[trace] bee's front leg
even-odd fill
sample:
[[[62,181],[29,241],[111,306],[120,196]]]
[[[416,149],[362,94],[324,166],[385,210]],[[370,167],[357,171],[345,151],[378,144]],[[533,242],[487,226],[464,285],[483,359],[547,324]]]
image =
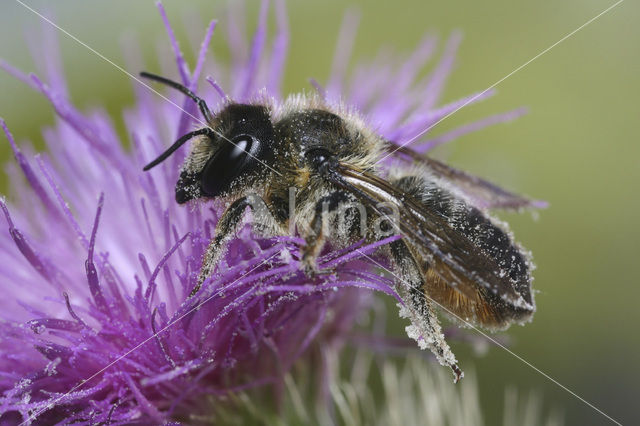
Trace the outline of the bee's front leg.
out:
[[[328,272],[320,270],[317,264],[317,260],[322,250],[327,239],[331,235],[331,231],[338,231],[328,229],[329,223],[329,216],[339,214],[343,211],[345,205],[353,202],[353,197],[346,192],[336,191],[322,198],[316,203],[314,216],[310,224],[305,240],[305,244],[302,248],[302,266],[307,277],[313,277],[320,273]]]
[[[252,209],[254,222],[261,225],[265,229],[269,230],[278,227],[276,216],[271,211],[263,199],[256,194],[249,194],[238,199],[231,204],[224,212],[216,225],[215,236],[210,243],[204,256],[202,267],[199,275],[197,284],[190,293],[189,297],[194,296],[200,289],[204,281],[210,276],[219,260],[225,251],[227,242],[232,239],[242,219],[247,208]]]

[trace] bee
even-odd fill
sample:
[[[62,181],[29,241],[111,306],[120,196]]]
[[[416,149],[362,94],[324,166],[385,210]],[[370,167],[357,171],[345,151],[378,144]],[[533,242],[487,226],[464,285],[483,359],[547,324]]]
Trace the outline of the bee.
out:
[[[196,295],[206,277],[210,276],[248,208],[253,211],[252,225],[267,235],[287,235],[297,230],[305,240],[301,253],[301,264],[308,277],[320,273],[316,261],[324,245],[339,246],[362,240],[374,242],[394,233],[401,234],[400,238],[381,248],[391,265],[397,292],[405,303],[400,312],[412,322],[407,331],[422,347],[429,348],[440,362],[453,370],[456,382],[463,374],[445,339],[436,313],[438,309],[463,325],[475,324],[491,330],[505,329],[511,324],[529,322],[535,310],[529,254],[515,242],[505,225],[490,217],[477,202],[479,198],[484,206],[515,209],[533,206],[532,201],[499,188],[490,183],[386,140],[368,127],[355,112],[329,106],[314,96],[294,95],[276,109],[263,102],[243,104],[230,101],[214,115],[204,101],[186,87],[163,77],[144,72],[141,76],[177,89],[197,103],[207,125],[187,133],[144,168],[145,172],[160,163],[189,140],[193,140],[191,151],[183,164],[175,189],[176,201],[181,204],[198,199],[223,199],[229,203],[216,225],[215,234],[205,254],[198,282],[190,296]],[[396,167],[380,167],[379,161],[388,154],[394,154]],[[356,205],[360,214],[344,207]]]

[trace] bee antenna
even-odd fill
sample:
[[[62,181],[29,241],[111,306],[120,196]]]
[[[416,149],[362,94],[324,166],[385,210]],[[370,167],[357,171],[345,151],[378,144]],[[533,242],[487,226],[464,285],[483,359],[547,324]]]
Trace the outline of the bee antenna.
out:
[[[209,109],[206,103],[203,99],[199,97],[188,88],[181,84],[161,76],[146,72],[142,71],[140,74],[141,77],[149,79],[169,86],[178,90],[184,94],[192,99],[198,106],[205,119],[209,124],[213,123],[213,118]]]
[[[185,143],[192,138],[196,136],[203,135],[213,136],[213,132],[210,128],[206,127],[187,133],[181,137],[158,157],[143,168],[143,171],[147,171],[164,161],[166,159]]]

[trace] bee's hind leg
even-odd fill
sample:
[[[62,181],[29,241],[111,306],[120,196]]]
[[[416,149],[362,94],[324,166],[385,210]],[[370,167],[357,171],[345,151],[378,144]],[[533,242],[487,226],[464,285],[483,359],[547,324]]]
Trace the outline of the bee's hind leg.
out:
[[[396,288],[405,305],[405,313],[413,324],[407,328],[408,335],[417,340],[421,347],[428,348],[434,353],[440,364],[448,366],[453,370],[456,382],[464,375],[458,366],[455,356],[446,342],[439,322],[433,307],[433,302],[424,291],[426,277],[420,268],[410,247],[405,241],[399,240],[390,243],[390,249],[394,263],[394,274],[398,282]]]
[[[261,197],[255,194],[251,194],[240,198],[233,202],[224,212],[217,223],[215,231],[215,236],[210,243],[204,256],[202,267],[199,275],[197,284],[190,293],[189,297],[194,296],[200,289],[204,281],[210,276],[219,260],[225,251],[227,242],[232,239],[243,217],[247,207],[251,209],[253,213],[254,222],[262,227],[264,231],[273,233],[276,230],[268,228],[277,228],[279,224],[278,221],[265,202]]]

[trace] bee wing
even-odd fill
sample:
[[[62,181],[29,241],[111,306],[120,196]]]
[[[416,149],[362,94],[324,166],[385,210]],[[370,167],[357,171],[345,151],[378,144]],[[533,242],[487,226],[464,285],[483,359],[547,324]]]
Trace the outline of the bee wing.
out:
[[[519,282],[514,281],[502,266],[504,259],[494,258],[470,239],[463,233],[455,229],[444,217],[429,209],[385,180],[373,174],[356,170],[347,166],[341,165],[338,171],[330,176],[334,184],[353,194],[380,214],[384,214],[379,203],[391,203],[397,207],[399,223],[397,225],[401,234],[423,252],[431,267],[446,283],[465,295],[474,295],[480,287],[489,290],[507,304],[519,310],[532,312],[534,308],[530,292],[530,278],[527,269]]]
[[[407,147],[399,147],[389,142],[386,147],[392,152],[397,152],[406,156],[424,165],[437,177],[447,182],[453,187],[459,190],[463,195],[471,200],[474,205],[481,208],[492,208],[510,210],[517,210],[527,208],[543,208],[547,206],[546,202],[538,200],[533,200],[506,190],[488,181],[447,165],[439,161],[421,154]]]

